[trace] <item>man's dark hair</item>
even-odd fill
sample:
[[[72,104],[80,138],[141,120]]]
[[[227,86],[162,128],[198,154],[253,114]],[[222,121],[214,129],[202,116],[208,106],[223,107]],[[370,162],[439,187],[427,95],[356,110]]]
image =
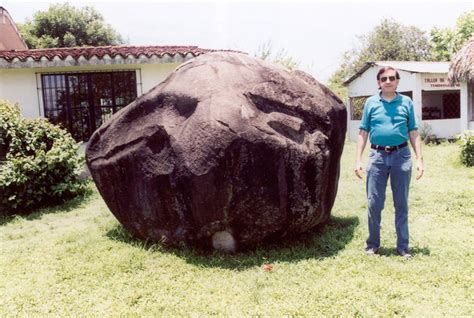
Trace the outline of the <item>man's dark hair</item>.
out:
[[[377,80],[380,80],[380,75],[389,70],[391,70],[395,71],[396,75],[396,79],[400,79],[400,74],[399,76],[398,70],[397,70],[394,68],[390,66],[386,66],[382,68],[378,71],[377,76]]]

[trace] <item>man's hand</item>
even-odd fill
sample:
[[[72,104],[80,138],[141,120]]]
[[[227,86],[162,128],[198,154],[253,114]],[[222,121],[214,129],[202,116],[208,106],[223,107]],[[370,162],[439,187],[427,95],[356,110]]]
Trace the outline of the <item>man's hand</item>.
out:
[[[363,172],[362,163],[359,161],[357,161],[355,167],[355,173],[358,178],[361,179],[363,178]]]
[[[409,134],[411,144],[415,151],[416,157],[416,180],[418,180],[422,177],[424,170],[423,164],[423,160],[421,148],[421,139],[417,131],[418,130],[411,130]]]
[[[357,143],[356,154],[356,158],[355,173],[358,178],[361,179],[363,178],[362,158],[362,154],[366,144],[368,137],[368,132],[364,130],[360,129],[359,132]]]
[[[422,158],[417,158],[416,161],[416,180],[418,180],[423,176],[424,170],[423,162]]]

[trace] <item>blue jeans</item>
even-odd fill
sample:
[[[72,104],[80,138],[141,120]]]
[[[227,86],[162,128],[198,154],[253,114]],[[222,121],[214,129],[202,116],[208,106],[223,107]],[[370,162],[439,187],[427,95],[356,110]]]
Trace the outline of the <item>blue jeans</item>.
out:
[[[380,248],[380,231],[381,213],[384,208],[386,188],[389,175],[393,197],[395,212],[395,224],[397,235],[397,248],[399,251],[408,249],[409,245],[408,216],[408,197],[412,166],[411,155],[409,146],[390,152],[379,150],[370,149],[367,167],[367,177],[366,184],[368,203],[368,218],[369,236],[366,242],[368,248]]]

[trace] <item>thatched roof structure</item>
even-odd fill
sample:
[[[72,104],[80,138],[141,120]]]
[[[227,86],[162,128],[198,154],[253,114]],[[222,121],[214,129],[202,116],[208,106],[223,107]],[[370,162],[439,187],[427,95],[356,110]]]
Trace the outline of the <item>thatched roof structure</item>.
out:
[[[449,73],[448,74],[448,78],[451,84],[459,82],[470,81],[474,80],[474,35],[467,42],[457,53],[454,57],[450,65]]]

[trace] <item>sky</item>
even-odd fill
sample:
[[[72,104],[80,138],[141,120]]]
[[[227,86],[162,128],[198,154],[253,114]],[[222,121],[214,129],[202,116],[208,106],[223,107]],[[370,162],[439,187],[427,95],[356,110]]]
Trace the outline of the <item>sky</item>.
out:
[[[299,68],[311,74],[318,80],[325,83],[332,73],[336,71],[342,60],[343,53],[357,46],[359,37],[367,34],[385,18],[391,18],[404,25],[415,26],[428,33],[433,27],[442,28],[454,28],[457,19],[461,14],[474,9],[474,1],[458,0],[434,0],[430,1],[418,0],[347,1],[335,0],[330,1],[274,0],[221,0],[167,1],[163,0],[147,1],[117,1],[109,0],[81,1],[71,0],[70,3],[77,7],[92,6],[104,16],[105,20],[127,40],[130,45],[196,45],[202,48],[239,50],[254,55],[267,43],[271,43],[273,52],[283,51],[299,63]],[[23,23],[28,19],[32,19],[35,12],[48,9],[50,4],[67,1],[48,1],[0,0],[0,5],[7,9],[15,22]]]

